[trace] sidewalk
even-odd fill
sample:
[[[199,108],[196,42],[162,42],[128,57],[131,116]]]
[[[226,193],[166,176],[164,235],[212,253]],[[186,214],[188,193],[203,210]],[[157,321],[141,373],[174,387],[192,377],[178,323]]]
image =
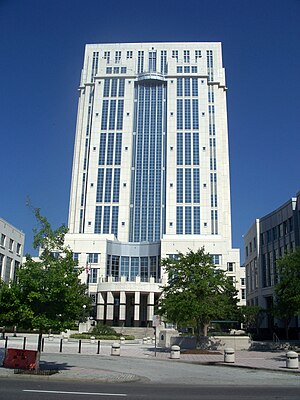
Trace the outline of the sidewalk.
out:
[[[185,363],[201,365],[212,365],[228,367],[235,367],[267,370],[281,372],[287,372],[300,375],[300,369],[286,369],[286,352],[282,351],[277,352],[261,351],[235,351],[235,363],[224,363],[224,356],[222,351],[209,354],[186,354],[182,351],[179,359],[170,359],[170,351],[158,347],[155,356],[155,351],[154,344],[150,343],[144,344],[141,341],[129,342],[120,345],[120,357],[116,356],[111,356],[111,346],[114,341],[101,341],[98,355],[98,342],[92,343],[88,341],[82,341],[80,355],[79,350],[78,341],[62,341],[62,353],[60,349],[61,344],[60,337],[55,337],[52,341],[45,337],[44,342],[44,351],[41,356],[41,360],[45,360],[49,359],[49,355],[63,356],[64,360],[70,359],[75,359],[79,361],[82,356],[88,356],[91,360],[90,367],[86,368],[81,368],[75,365],[68,371],[70,376],[72,375],[71,370],[75,373],[75,368],[80,369],[80,376],[91,376],[93,364],[97,364],[96,359],[102,360],[108,357],[117,361],[122,358],[133,359],[146,359],[154,361],[158,361],[162,360],[171,363]],[[106,371],[102,368],[101,375],[108,376],[117,381],[123,381],[134,380],[135,378],[129,374],[114,373],[114,371]],[[8,344],[8,348],[23,348],[24,339],[21,335],[16,337],[9,337]],[[26,349],[36,350],[37,346],[37,338],[33,336],[27,338],[26,343]],[[13,371],[2,368],[0,368],[0,376],[7,376],[13,374]],[[4,340],[0,340],[0,366],[2,363],[2,359],[4,352]],[[48,363],[44,361],[44,369]]]

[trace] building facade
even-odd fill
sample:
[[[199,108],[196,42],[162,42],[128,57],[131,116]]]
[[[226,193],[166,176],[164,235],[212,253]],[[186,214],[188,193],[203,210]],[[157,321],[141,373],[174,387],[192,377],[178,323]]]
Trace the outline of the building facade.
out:
[[[278,258],[300,246],[300,192],[294,197],[269,214],[255,221],[244,237],[246,281],[247,293],[246,292],[247,305],[252,305],[259,306],[263,311],[259,323],[260,334],[270,338],[277,329],[283,328],[282,322],[272,316],[271,309],[273,305],[274,293],[274,286],[278,281],[276,266],[276,261]],[[296,318],[293,324],[295,328],[300,327],[300,319]]]
[[[15,273],[17,269],[20,265],[22,261],[25,237],[24,233],[19,230],[1,218],[0,219],[0,276],[1,280],[7,283],[10,281],[15,279]]]
[[[239,261],[239,249],[232,249],[228,141],[225,76],[220,43],[119,43],[115,44],[92,44],[86,46],[80,85],[69,214],[69,231],[66,238],[81,266],[86,266],[86,278],[95,304],[97,320],[113,325],[146,326],[152,319],[155,305],[166,277],[160,265],[161,258],[174,256],[179,252],[198,249],[204,246],[219,267],[227,271],[240,291],[240,299],[244,296],[240,285],[243,274]]]

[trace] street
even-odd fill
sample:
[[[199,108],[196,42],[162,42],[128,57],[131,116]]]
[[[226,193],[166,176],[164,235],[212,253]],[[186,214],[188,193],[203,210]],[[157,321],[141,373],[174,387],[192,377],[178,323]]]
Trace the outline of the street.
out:
[[[26,377],[23,379],[19,379],[0,380],[0,398],[7,400],[63,400],[74,399],[83,400],[95,398],[108,399],[119,399],[123,398],[135,400],[141,399],[145,400],[150,399],[164,400],[162,399],[183,400],[201,399],[206,400],[230,400],[239,399],[244,400],[257,399],[270,399],[274,400],[280,399],[291,400],[300,398],[300,383],[298,387],[275,387],[237,386],[214,386],[163,384],[147,384],[143,383],[111,384],[63,381],[50,381],[46,379]]]

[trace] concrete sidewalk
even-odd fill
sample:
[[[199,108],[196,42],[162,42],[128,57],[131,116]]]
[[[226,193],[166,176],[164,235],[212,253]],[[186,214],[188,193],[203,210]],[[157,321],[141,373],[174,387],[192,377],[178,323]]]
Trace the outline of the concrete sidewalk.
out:
[[[120,345],[120,356],[111,356],[111,346],[114,341],[101,341],[98,355],[98,342],[92,343],[88,341],[82,341],[80,354],[78,353],[79,347],[77,341],[62,341],[62,353],[60,349],[61,344],[60,337],[55,337],[52,341],[45,337],[44,342],[44,351],[41,356],[42,364],[43,369],[54,368],[58,362],[57,360],[63,359],[65,364],[72,365],[66,369],[62,368],[64,376],[72,379],[72,377],[79,376],[84,379],[99,376],[99,367],[101,363],[101,379],[112,381],[129,381],[136,380],[136,374],[129,374],[125,367],[124,372],[110,370],[106,370],[107,360],[114,361],[113,365],[115,365],[115,361],[128,360],[128,363],[141,359],[157,362],[161,361],[168,362],[168,366],[175,363],[183,364],[212,365],[226,367],[236,367],[253,369],[274,371],[284,373],[288,372],[300,378],[300,369],[290,369],[286,368],[286,352],[282,351],[277,352],[257,351],[235,351],[235,363],[224,363],[224,357],[223,352],[212,352],[208,354],[185,354],[183,350],[179,359],[170,359],[170,351],[158,347],[155,353],[155,345],[151,343],[143,344],[142,341],[128,342]],[[8,348],[23,348],[24,339],[21,335],[16,337],[9,337],[8,344]],[[33,336],[27,338],[26,343],[26,349],[30,349],[35,350],[37,346],[37,338]],[[0,368],[0,376],[9,376],[13,374],[12,370]],[[4,341],[0,339],[0,365],[2,364],[1,357],[4,353]],[[88,357],[90,361],[87,366],[82,361]]]

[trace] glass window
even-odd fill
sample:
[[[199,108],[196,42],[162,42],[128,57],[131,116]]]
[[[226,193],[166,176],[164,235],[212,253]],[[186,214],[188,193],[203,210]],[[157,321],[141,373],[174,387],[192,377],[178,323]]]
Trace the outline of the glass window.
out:
[[[97,264],[99,260],[99,253],[88,253],[87,256],[87,261],[88,263],[92,263]]]
[[[6,235],[2,234],[1,235],[1,242],[0,243],[2,247],[5,247]]]
[[[122,256],[121,259],[121,271],[120,275],[123,276],[125,276],[127,279],[128,281],[129,275],[129,257],[127,256]]]
[[[183,234],[183,208],[182,206],[178,206],[176,209],[176,233],[179,234]]]
[[[93,267],[90,271],[89,278],[89,283],[97,283],[98,279],[98,269],[94,268]]]
[[[139,274],[139,257],[131,257],[130,276],[130,280],[134,281],[136,276],[140,275]]]

